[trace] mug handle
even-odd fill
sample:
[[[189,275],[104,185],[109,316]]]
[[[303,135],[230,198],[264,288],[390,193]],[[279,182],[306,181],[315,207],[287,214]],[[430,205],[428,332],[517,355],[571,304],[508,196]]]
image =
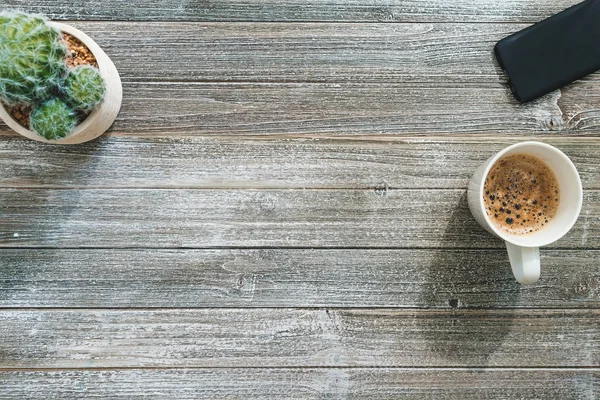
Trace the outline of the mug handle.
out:
[[[533,284],[540,278],[540,261],[539,248],[533,247],[521,247],[508,242],[506,242],[506,247],[508,252],[509,258],[513,273],[517,281],[522,284]]]

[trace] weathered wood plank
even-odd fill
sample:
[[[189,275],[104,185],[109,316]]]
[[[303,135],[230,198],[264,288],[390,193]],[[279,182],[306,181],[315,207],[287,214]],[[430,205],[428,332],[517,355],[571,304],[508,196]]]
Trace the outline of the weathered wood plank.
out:
[[[589,83],[590,87],[579,83],[569,89],[555,92],[529,104],[517,104],[508,88],[452,87],[424,84],[381,84],[268,83],[128,83],[124,85],[125,96],[121,112],[112,128],[113,135],[261,135],[302,135],[321,136],[402,135],[406,136],[460,134],[542,134],[551,132],[598,136],[600,87],[599,83]],[[16,136],[2,124],[2,136]]]
[[[104,48],[116,65],[124,81],[279,82],[305,82],[350,83],[367,82],[384,84],[383,91],[389,83],[408,82],[438,84],[453,83],[458,87],[473,84],[506,83],[506,78],[495,60],[492,48],[498,40],[528,26],[524,24],[409,23],[405,24],[235,23],[143,22],[91,22],[73,21],[73,25],[85,31]],[[598,81],[599,74],[595,74],[587,80]]]
[[[542,250],[542,277],[535,286],[521,286],[514,280],[505,250],[287,250],[67,250],[2,249],[0,253],[0,307],[366,307],[468,307],[489,308],[532,307],[555,308],[578,307],[600,308],[600,253],[596,251]]]
[[[600,310],[455,310],[440,311],[428,310],[302,309],[265,309],[125,310],[0,310],[0,368],[183,367],[228,367],[407,366],[597,367],[600,362]]]
[[[100,248],[151,247],[167,248],[178,247],[196,248],[231,247],[336,247],[411,248],[416,247],[465,248],[503,248],[503,243],[485,232],[473,219],[468,209],[465,190],[388,190],[384,188],[373,190],[173,190],[108,189],[72,190],[39,190],[0,189],[0,247],[96,247]],[[554,245],[564,248],[596,248],[600,242],[600,191],[587,190],[584,194],[584,205],[578,222],[569,234]]]
[[[596,369],[432,369],[374,368],[265,369],[219,368],[221,369],[120,370],[14,371],[0,372],[0,384],[3,388],[3,393],[13,398],[24,399],[58,399],[65,400],[86,398],[111,399],[223,399],[321,399],[325,398],[344,399],[417,399],[462,400],[477,399],[512,400],[517,398],[574,399],[593,399],[600,386],[600,370]]]
[[[114,135],[252,135],[306,135],[319,136],[402,135],[406,136],[458,134],[540,134],[552,132],[586,135],[598,135],[600,122],[600,82],[579,82],[561,92],[557,91],[529,104],[519,104],[513,99],[509,89],[498,85],[486,88],[470,86],[460,87],[443,87],[438,84],[375,84],[347,83],[341,84],[307,83],[126,83],[123,107],[112,129]],[[16,136],[2,124],[2,135]]]
[[[130,83],[125,85],[125,95],[121,114],[112,128],[121,134],[204,134],[231,135],[300,134],[341,136],[350,135],[389,135],[490,133],[507,134],[523,133],[534,134],[566,131],[583,134],[598,134],[597,128],[600,115],[593,90],[580,90],[581,85],[572,87],[570,92],[554,92],[530,104],[519,104],[513,99],[509,89],[501,86],[485,88],[477,87],[442,87],[438,84],[361,84],[287,83],[283,84],[237,83]],[[600,81],[591,88],[600,92]]]
[[[388,84],[392,82],[454,82],[464,84],[470,82],[498,83],[506,81],[494,60],[493,45],[500,39],[527,26],[519,24],[439,24],[433,23],[387,24],[241,23],[189,23],[73,22],[73,25],[85,31],[100,44],[115,63],[125,81],[243,81],[266,82],[372,82]]]
[[[66,2],[54,0],[39,0],[33,3],[26,0],[8,0],[4,2],[6,6],[36,12],[46,13],[54,18],[65,19],[151,20],[240,21],[353,21],[361,22],[370,21],[398,22],[429,21],[481,22],[486,21],[512,22],[516,21],[536,22],[577,3],[577,0],[559,0],[548,2],[543,0],[499,1],[458,0],[454,1],[440,0],[369,0],[365,1],[353,0],[340,1],[320,0],[305,1],[295,0],[282,2],[273,0],[240,0],[236,1],[214,0],[209,2],[197,0],[146,0],[142,2],[125,2],[117,0],[107,0],[99,2],[82,0]]]
[[[146,137],[142,138],[109,136],[97,141],[77,146],[48,146],[18,137],[0,139],[0,188],[30,188],[49,187],[72,188],[283,188],[371,188],[376,187],[403,188],[465,188],[471,175],[480,164],[498,150],[530,137],[424,137],[404,138],[400,137],[378,138],[309,138],[246,137],[242,138],[211,136],[207,137]],[[585,189],[600,189],[600,142],[596,138],[543,136],[536,139],[556,146],[565,152],[577,166]]]
[[[492,50],[494,42],[526,25],[488,24],[341,24],[116,23],[75,23],[95,37],[113,58],[125,80],[134,81],[125,84],[124,124],[117,122],[114,129],[133,132],[165,130],[190,133],[317,133],[324,134],[468,132],[527,132],[570,130],[597,132],[599,127],[600,81],[597,74],[528,105],[517,104],[505,83],[506,79],[494,59]],[[141,81],[166,81],[178,81],[156,85]],[[197,85],[185,85],[180,81],[195,81]],[[266,82],[287,84],[265,85]]]
[[[597,74],[527,105],[517,104],[492,56],[494,42],[520,26],[497,24],[248,24],[218,23],[210,24],[126,23],[88,22],[75,24],[90,33],[111,55],[125,81],[125,96],[122,112],[114,127],[115,131],[134,133],[164,132],[192,134],[327,134],[331,135],[465,133],[499,133],[563,131],[597,134],[599,125],[600,81]]]

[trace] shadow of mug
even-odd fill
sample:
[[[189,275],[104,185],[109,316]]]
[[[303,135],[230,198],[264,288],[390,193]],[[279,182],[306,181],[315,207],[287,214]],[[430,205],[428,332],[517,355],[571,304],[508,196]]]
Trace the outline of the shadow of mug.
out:
[[[514,280],[505,250],[500,248],[500,242],[480,227],[469,212],[466,191],[461,194],[458,202],[451,211],[448,224],[440,240],[440,249],[430,250],[436,252],[428,268],[427,281],[433,286],[423,294],[423,302],[427,307],[436,309],[420,313],[417,321],[430,351],[440,358],[439,365],[488,365],[490,356],[504,343],[513,325],[512,314],[497,312],[493,308],[510,308],[519,304],[521,286]]]

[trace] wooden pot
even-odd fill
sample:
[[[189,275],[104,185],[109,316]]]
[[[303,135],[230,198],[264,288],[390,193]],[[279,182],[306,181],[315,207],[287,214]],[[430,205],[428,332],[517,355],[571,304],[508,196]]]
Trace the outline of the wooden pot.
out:
[[[21,135],[31,139],[43,142],[57,144],[77,144],[92,140],[103,134],[112,124],[120,111],[122,100],[122,86],[119,74],[114,64],[96,42],[87,35],[74,27],[62,23],[48,22],[49,26],[56,28],[60,31],[74,36],[87,46],[96,58],[101,75],[105,81],[106,89],[104,99],[90,114],[86,119],[76,126],[74,130],[64,138],[56,140],[49,140],[23,126],[11,116],[0,101],[0,117],[8,126]]]

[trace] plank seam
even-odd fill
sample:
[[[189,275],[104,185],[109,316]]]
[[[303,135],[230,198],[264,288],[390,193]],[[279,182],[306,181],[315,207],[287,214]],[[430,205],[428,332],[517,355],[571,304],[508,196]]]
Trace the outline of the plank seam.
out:
[[[0,313],[5,312],[38,312],[105,311],[139,312],[146,311],[150,312],[187,311],[196,311],[217,310],[222,311],[235,310],[239,311],[274,310],[284,310],[288,309],[310,311],[382,311],[389,312],[393,311],[402,312],[413,311],[418,312],[422,311],[441,312],[473,312],[516,311],[514,312],[527,311],[533,312],[540,311],[553,311],[562,312],[587,311],[589,312],[600,311],[600,305],[585,307],[562,308],[542,307],[529,308],[524,306],[506,307],[484,307],[470,306],[464,307],[460,306],[456,307],[429,307],[425,306],[421,307],[409,306],[405,307],[395,306],[355,306],[311,307],[297,306],[299,307],[279,306],[250,306],[246,307],[236,306],[225,306],[221,307],[215,306],[195,307],[183,306],[179,308],[175,307],[147,307],[143,308],[115,307],[100,307],[96,308],[92,307],[66,307],[62,308],[52,307],[13,307],[0,307]]]
[[[97,367],[75,368],[70,367],[60,368],[0,368],[0,373],[9,372],[48,372],[71,371],[124,371],[147,370],[151,371],[170,370],[314,370],[327,370],[331,369],[342,370],[399,370],[440,371],[485,371],[489,372],[520,371],[526,370],[531,371],[571,371],[575,370],[579,371],[600,372],[600,367],[566,366],[556,367],[534,366],[523,367],[503,366],[488,367],[474,366],[463,366],[459,367],[449,366],[434,367],[430,366],[361,366],[290,366],[283,367],[267,366],[228,367],[226,366],[202,367],[188,366],[189,367],[169,366],[152,367],[144,366],[139,367]]]
[[[113,247],[82,246],[78,247],[62,247],[40,246],[4,246],[0,245],[0,251],[5,250],[104,250],[201,250],[316,250],[362,250],[383,251],[406,250],[433,250],[456,251],[501,251],[506,252],[506,250],[500,247],[484,247],[480,248],[458,247],[356,247],[322,246],[324,247],[306,246],[299,246],[295,247],[289,246],[282,247],[270,246],[259,247],[247,246],[212,246],[204,247],[200,246],[196,247],[191,246],[181,247],[147,247],[135,246]],[[600,247],[544,247],[544,251],[599,251]]]
[[[196,20],[184,19],[131,19],[127,20],[121,19],[61,19],[60,17],[51,18],[51,20],[71,24],[83,23],[84,24],[105,24],[109,23],[116,24],[164,24],[174,25],[185,24],[247,24],[266,25],[281,24],[290,25],[294,24],[335,25],[407,25],[428,24],[451,25],[531,25],[542,20],[528,21],[484,20],[472,21],[441,21],[429,20],[407,21],[379,21],[370,19],[360,20],[339,20],[317,19],[314,20],[304,19],[291,20],[287,19],[264,21],[266,20],[246,19],[229,20],[225,19]]]

